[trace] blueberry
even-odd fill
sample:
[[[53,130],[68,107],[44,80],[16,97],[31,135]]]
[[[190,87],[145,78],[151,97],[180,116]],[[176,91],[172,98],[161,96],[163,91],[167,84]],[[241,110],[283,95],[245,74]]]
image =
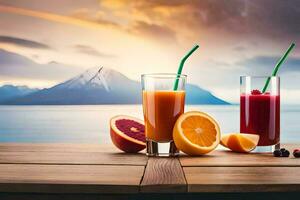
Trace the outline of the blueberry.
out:
[[[282,152],[279,150],[275,150],[273,153],[274,156],[277,157],[281,157],[282,156]]]
[[[288,150],[284,150],[283,152],[282,150],[282,157],[289,157],[290,153]]]
[[[285,148],[281,148],[280,151],[282,152],[286,150]]]

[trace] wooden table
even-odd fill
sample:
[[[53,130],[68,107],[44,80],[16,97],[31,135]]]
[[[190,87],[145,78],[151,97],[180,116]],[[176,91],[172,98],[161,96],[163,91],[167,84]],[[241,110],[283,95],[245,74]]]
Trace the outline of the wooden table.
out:
[[[287,158],[275,158],[270,154],[242,154],[225,151],[215,151],[208,155],[200,157],[190,157],[182,155],[178,158],[147,158],[143,153],[137,154],[126,154],[119,151],[111,145],[63,144],[2,144],[0,146],[0,199],[49,199],[49,197],[60,197],[64,199],[81,199],[86,196],[97,199],[100,197],[109,199],[113,197],[118,199],[137,198],[135,199],[157,196],[166,198],[171,196],[179,199],[183,197],[196,198],[200,195],[220,195],[224,197],[235,194],[243,195],[250,198],[254,194],[263,197],[268,194],[276,194],[273,199],[282,195],[298,195],[300,191],[300,158],[296,159],[291,156]],[[283,145],[292,152],[298,145]]]

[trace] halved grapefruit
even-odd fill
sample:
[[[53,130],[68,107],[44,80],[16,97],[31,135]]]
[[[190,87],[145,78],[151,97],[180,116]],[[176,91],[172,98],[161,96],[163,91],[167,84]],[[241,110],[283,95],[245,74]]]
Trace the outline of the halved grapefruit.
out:
[[[143,121],[133,117],[124,115],[119,115],[111,118],[110,123],[110,133],[113,144],[118,148],[123,151],[129,153],[135,153],[140,151],[146,148],[145,139],[145,128],[144,123]]]

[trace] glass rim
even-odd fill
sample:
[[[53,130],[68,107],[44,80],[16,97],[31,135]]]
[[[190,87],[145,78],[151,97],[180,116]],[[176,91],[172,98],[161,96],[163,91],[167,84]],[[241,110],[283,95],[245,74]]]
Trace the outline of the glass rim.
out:
[[[185,78],[188,76],[184,74],[170,73],[150,73],[148,74],[142,74],[141,77],[144,78],[144,77],[151,78],[157,78],[168,79],[172,79],[176,78],[177,79],[181,78]]]
[[[253,76],[247,75],[243,75],[239,77],[242,78],[280,78],[280,76]]]

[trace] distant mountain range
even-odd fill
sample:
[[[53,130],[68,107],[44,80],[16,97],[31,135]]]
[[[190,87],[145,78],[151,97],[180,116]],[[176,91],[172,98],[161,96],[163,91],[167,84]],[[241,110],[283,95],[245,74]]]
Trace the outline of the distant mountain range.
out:
[[[4,102],[9,100],[12,99],[19,97],[25,96],[33,93],[38,91],[40,90],[36,89],[29,88],[26,86],[17,86],[9,85],[5,85],[1,87],[0,88],[0,102]]]
[[[128,78],[119,72],[111,69],[101,67],[103,68],[92,68],[77,76],[55,86],[47,89],[38,90],[25,87],[20,87],[8,85],[0,87],[0,104],[5,105],[69,105],[100,104],[136,104],[141,103],[141,84]],[[209,92],[195,85],[187,84],[186,91],[186,100],[187,104],[218,104],[223,105],[229,103],[213,95]]]

